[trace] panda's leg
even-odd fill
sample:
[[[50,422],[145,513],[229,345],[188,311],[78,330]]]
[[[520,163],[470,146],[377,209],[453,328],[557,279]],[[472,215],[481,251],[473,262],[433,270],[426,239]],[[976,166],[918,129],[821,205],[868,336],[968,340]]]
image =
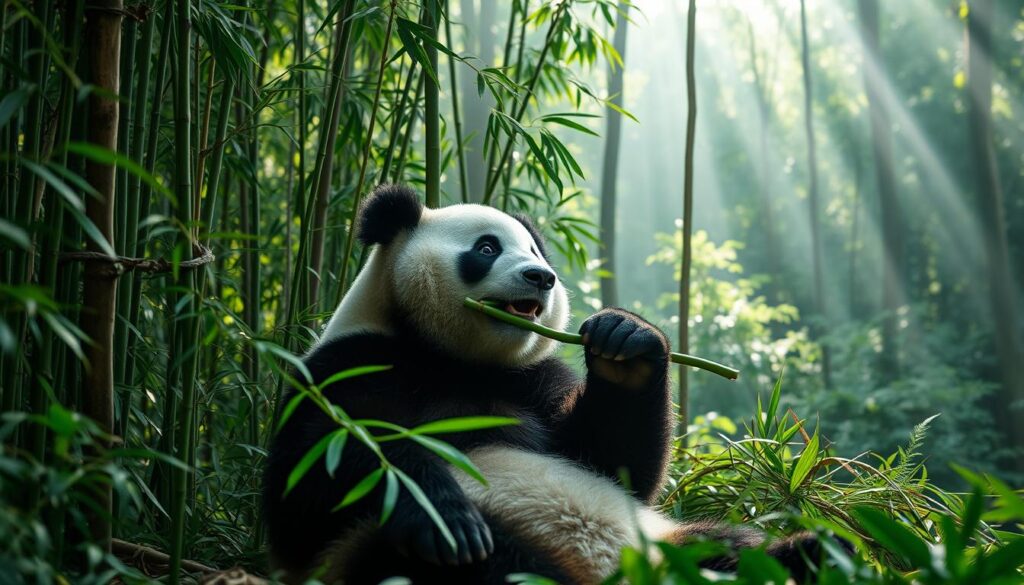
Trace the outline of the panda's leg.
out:
[[[525,573],[546,577],[564,585],[575,585],[576,581],[548,555],[518,538],[492,519],[486,517],[494,542],[494,552],[484,561],[458,566],[435,565],[420,559],[403,555],[375,531],[363,533],[356,541],[348,543],[338,553],[343,559],[335,558],[334,566],[320,579],[329,585],[342,582],[346,585],[375,585],[390,577],[407,577],[413,584],[490,585],[506,585],[508,574]],[[324,559],[329,564],[333,559]]]

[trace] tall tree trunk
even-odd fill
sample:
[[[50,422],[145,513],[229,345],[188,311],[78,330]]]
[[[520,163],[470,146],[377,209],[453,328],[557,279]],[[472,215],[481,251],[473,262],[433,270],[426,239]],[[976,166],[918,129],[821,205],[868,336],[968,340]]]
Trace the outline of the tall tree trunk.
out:
[[[859,0],[860,22],[864,48],[865,72],[865,86],[868,99],[872,141],[872,149],[877,180],[880,219],[882,226],[883,278],[882,304],[885,315],[882,330],[883,347],[879,365],[883,380],[891,380],[898,377],[900,368],[897,335],[897,312],[903,303],[902,268],[905,263],[902,241],[900,211],[896,186],[890,113],[881,90],[882,57],[879,40],[879,0]]]
[[[783,279],[779,267],[779,257],[776,232],[774,203],[772,197],[770,163],[772,154],[769,145],[769,130],[773,98],[772,82],[768,75],[767,66],[763,66],[758,63],[758,54],[755,35],[752,22],[748,20],[749,54],[754,81],[758,112],[759,140],[759,150],[757,190],[757,200],[761,206],[761,222],[765,246],[764,255],[770,280],[765,288],[767,298],[774,303],[780,302],[779,287]]]
[[[118,267],[106,261],[87,262],[83,274],[83,312],[80,327],[92,342],[86,345],[86,358],[88,362],[82,386],[83,412],[95,421],[104,433],[112,433],[114,384],[113,361],[113,337]],[[85,36],[92,83],[99,91],[90,93],[88,142],[105,149],[115,150],[119,120],[119,102],[110,98],[118,93],[121,28],[123,2],[119,0],[95,0],[87,9]],[[99,196],[86,197],[86,214],[112,246],[114,239],[115,167],[89,159],[86,164],[86,179]],[[110,515],[112,502],[110,485],[102,482],[95,487],[96,514],[90,520],[91,540],[102,549],[109,552],[111,541]],[[100,252],[99,247],[91,239],[87,241],[87,250]]]
[[[1024,427],[1020,425],[1021,409],[1024,405],[1024,372],[1018,326],[1013,274],[1010,266],[1003,195],[994,148],[994,135],[991,111],[993,46],[992,40],[993,0],[972,0],[969,5],[968,32],[970,42],[968,66],[969,77],[968,94],[971,149],[974,169],[977,207],[984,226],[983,237],[988,269],[990,307],[994,323],[996,351],[999,359],[1002,384],[1000,400],[997,401],[996,418],[1012,447],[1016,448],[1016,466],[1018,470],[1024,469]]]
[[[601,186],[600,239],[604,246],[602,267],[610,276],[601,276],[600,283],[602,306],[618,306],[617,276],[615,272],[617,185],[618,166],[621,135],[622,116],[619,111],[609,108],[607,115],[607,125]],[[610,61],[608,73],[609,77],[608,90],[611,101],[620,107],[624,105],[623,92],[623,77],[625,64],[629,3],[620,0],[613,39],[613,46],[623,60],[620,65]]]
[[[689,330],[692,247],[691,239],[693,226],[692,217],[693,195],[694,154],[697,106],[696,101],[695,62],[695,44],[696,0],[689,0],[687,22],[686,67],[687,102],[687,118],[684,167],[682,262],[679,295],[679,352],[689,354]],[[679,394],[678,433],[681,437],[686,432],[688,424],[688,399],[689,391],[687,366],[679,365]]]
[[[813,100],[805,0],[801,0],[801,33],[805,118],[805,126],[808,154],[809,189],[808,195],[812,252],[815,315],[819,322],[814,328],[816,338],[820,338],[826,331],[827,310],[824,292],[823,262],[822,258],[823,248],[820,232],[821,223],[819,208],[818,176],[816,142],[813,120]],[[822,343],[822,372],[824,387],[831,388],[831,375],[830,352],[828,345]]]

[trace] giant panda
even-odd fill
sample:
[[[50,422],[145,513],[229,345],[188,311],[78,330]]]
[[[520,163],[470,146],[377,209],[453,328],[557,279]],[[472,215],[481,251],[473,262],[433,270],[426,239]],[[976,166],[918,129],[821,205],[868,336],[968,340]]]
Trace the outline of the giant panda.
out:
[[[311,447],[337,426],[309,401],[302,401],[272,442],[265,471],[264,502],[272,564],[292,583],[314,577],[326,583],[373,584],[397,575],[419,584],[504,584],[509,573],[531,573],[565,584],[596,584],[616,570],[621,549],[654,539],[679,543],[705,535],[740,547],[760,544],[758,532],[702,522],[681,524],[650,508],[662,486],[669,459],[673,425],[669,381],[669,343],[661,331],[635,314],[616,308],[603,309],[582,323],[586,376],[582,380],[553,354],[556,342],[462,307],[464,297],[496,301],[510,314],[563,330],[569,321],[568,294],[551,265],[542,239],[528,218],[473,204],[427,210],[408,187],[378,186],[360,208],[355,228],[363,245],[373,246],[365,265],[304,362],[317,385],[339,371],[363,365],[391,364],[392,369],[333,383],[323,394],[353,418],[385,420],[409,428],[431,421],[462,416],[493,415],[517,418],[518,425],[440,436],[469,457],[487,479],[486,487],[410,440],[381,443],[386,459],[419,483],[459,545],[451,550],[427,513],[403,487],[389,520],[377,526],[385,490],[383,482],[356,504],[331,513],[348,490],[379,466],[377,456],[357,440],[348,440],[333,478],[320,461],[283,497],[289,474]],[[773,543],[767,550],[799,573],[805,556],[818,550],[812,535],[802,535]],[[734,555],[710,560],[712,567],[729,568]]]

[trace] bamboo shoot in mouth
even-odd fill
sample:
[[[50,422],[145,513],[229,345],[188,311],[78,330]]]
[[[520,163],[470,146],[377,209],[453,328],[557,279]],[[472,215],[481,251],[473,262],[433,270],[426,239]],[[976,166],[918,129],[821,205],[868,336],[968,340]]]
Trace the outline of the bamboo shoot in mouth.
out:
[[[546,327],[536,322],[521,318],[490,304],[465,297],[463,304],[467,307],[509,324],[531,331],[540,335],[560,342],[578,345],[583,345],[582,335],[561,331]],[[738,379],[739,371],[728,366],[706,359],[686,354],[670,352],[670,361],[674,363],[694,367],[708,371],[730,380]]]

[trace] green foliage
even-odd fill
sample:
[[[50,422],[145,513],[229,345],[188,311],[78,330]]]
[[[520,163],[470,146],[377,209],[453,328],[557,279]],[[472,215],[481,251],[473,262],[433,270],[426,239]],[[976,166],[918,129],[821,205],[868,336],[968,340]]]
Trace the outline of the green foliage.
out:
[[[148,504],[163,512],[148,488],[135,482],[147,460],[162,459],[175,466],[183,465],[157,452],[126,448],[102,449],[98,440],[103,434],[92,421],[54,403],[44,416],[10,411],[0,416],[0,441],[6,441],[18,433],[31,433],[37,426],[48,430],[47,460],[39,460],[26,453],[0,453],[0,535],[0,582],[15,584],[66,582],[68,575],[65,565],[69,558],[84,564],[84,571],[75,579],[75,583],[101,585],[117,578],[126,583],[148,583],[145,576],[89,541],[69,547],[64,541],[64,533],[82,529],[89,521],[94,491],[99,484],[111,484],[118,498],[137,507]]]
[[[1010,529],[1024,527],[1024,497],[997,479],[959,468],[955,471],[972,486],[965,499],[932,484],[919,457],[930,420],[916,426],[906,445],[874,466],[866,462],[867,456],[842,458],[820,443],[817,429],[811,437],[791,410],[782,411],[781,378],[764,406],[759,397],[755,414],[744,426],[744,438],[732,440],[714,430],[734,431],[731,422],[714,416],[688,437],[689,449],[678,451],[663,507],[683,519],[701,516],[757,525],[772,533],[811,530],[823,539],[824,558],[811,560],[820,583],[1018,583],[1024,580],[1024,537],[990,523],[997,522]],[[747,584],[784,583],[789,576],[786,570],[761,550],[742,551],[735,574],[712,573],[698,568],[699,561],[722,551],[716,543],[699,542],[679,547],[656,542],[657,556],[633,550],[624,554],[619,574],[606,581],[612,584],[622,577],[631,584],[727,582]],[[853,554],[830,539],[836,535],[852,542],[859,553]]]
[[[473,201],[531,214],[550,240],[563,281],[578,288],[577,317],[596,309],[594,278],[608,273],[590,255],[604,244],[596,234],[595,170],[605,109],[622,110],[605,96],[600,69],[627,65],[608,39],[619,1],[497,2],[510,10],[507,22],[483,23],[486,2],[449,2],[441,17],[457,34],[437,39],[413,2],[281,1],[191,0],[189,43],[170,43],[172,2],[127,1],[122,32],[121,75],[118,151],[89,144],[90,102],[115,97],[92,80],[83,25],[97,4],[7,0],[0,8],[0,529],[0,581],[142,579],[82,537],[96,485],[114,485],[114,536],[170,551],[171,476],[184,468],[184,556],[219,567],[265,568],[258,491],[266,441],[303,400],[323,404],[314,388],[283,405],[284,386],[307,387],[309,374],[299,359],[365,259],[365,250],[343,251],[361,190],[380,181],[427,184],[426,148],[439,148],[442,202]],[[901,269],[908,303],[897,312],[899,375],[879,375],[882,323],[874,286],[884,262],[877,236],[861,77],[865,68],[850,6],[823,2],[809,6],[817,100],[813,114],[825,123],[820,131],[824,250],[831,291],[848,288],[829,316],[830,334],[812,341],[805,252],[804,151],[798,70],[790,53],[792,5],[708,3],[698,58],[701,113],[695,226],[692,304],[692,351],[742,369],[738,383],[696,374],[689,439],[692,456],[678,458],[670,502],[681,513],[710,513],[790,529],[804,522],[862,538],[884,563],[923,564],[921,549],[871,509],[895,515],[927,548],[932,568],[919,567],[920,579],[997,579],[1011,554],[991,542],[1011,537],[986,528],[954,538],[955,527],[978,515],[986,522],[1020,522],[1019,497],[1003,484],[946,465],[957,460],[985,472],[1010,465],[1013,453],[992,428],[1000,408],[991,327],[981,309],[986,274],[973,268],[982,253],[963,189],[972,179],[966,141],[967,53],[956,49],[968,11],[885,2],[887,56],[879,66],[900,109],[894,134],[909,261]],[[680,166],[654,158],[652,150],[672,154],[678,140],[663,102],[684,103],[650,88],[674,89],[680,25],[657,5],[654,18],[637,18],[649,59],[628,63],[625,116],[666,135],[660,143],[621,152],[627,191],[620,214],[618,278],[629,305],[674,332],[682,234],[673,232]],[[170,271],[120,274],[114,347],[104,348],[114,372],[112,437],[83,418],[83,372],[105,363],[85,364],[82,325],[96,313],[82,303],[82,261],[61,254],[82,252],[87,245],[109,256],[143,257]],[[356,421],[331,410],[340,426],[293,472],[292,488],[317,464],[335,472],[349,448],[410,439],[477,477],[471,462],[435,436],[509,421],[473,418],[403,429],[381,421]],[[1021,257],[1021,184],[1005,171],[1020,166],[1022,63],[1012,57],[997,67],[992,113],[997,122],[996,155],[1005,175],[1010,263]],[[627,552],[623,574],[641,580],[668,570],[698,582],[693,562],[713,546],[664,549],[660,563]],[[415,483],[383,461],[339,506],[383,489],[382,520],[391,514],[400,489],[416,494]],[[102,196],[85,168],[97,164],[116,167],[115,225],[109,241],[85,209]],[[440,144],[423,144],[423,79],[441,82]],[[736,424],[756,393],[786,369],[788,392],[775,397],[739,439]],[[188,86],[191,142],[177,140],[170,90]],[[758,552],[745,553],[736,578],[761,583],[778,568]],[[1019,43],[1022,13],[1006,4],[997,21],[1005,50]],[[994,507],[959,500],[940,489],[967,485],[995,495]],[[868,574],[874,565],[833,555],[841,576]],[[188,273],[194,243],[209,247],[217,260]],[[833,388],[821,386],[822,350],[832,348]],[[167,64],[172,49],[195,69],[186,80]],[[813,434],[789,414],[820,419]],[[194,188],[187,199],[169,187],[186,179]],[[181,408],[185,388],[195,388],[193,408]],[[452,67],[430,67],[432,49]]]

